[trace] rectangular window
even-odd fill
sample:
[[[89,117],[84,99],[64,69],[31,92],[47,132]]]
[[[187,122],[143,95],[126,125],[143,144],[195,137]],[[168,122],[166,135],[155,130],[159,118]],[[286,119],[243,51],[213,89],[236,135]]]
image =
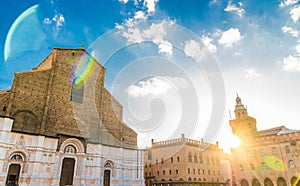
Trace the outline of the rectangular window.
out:
[[[79,85],[74,84],[73,86],[72,84],[71,100],[72,101],[77,103],[81,103],[83,102],[84,86],[83,84],[79,84]]]

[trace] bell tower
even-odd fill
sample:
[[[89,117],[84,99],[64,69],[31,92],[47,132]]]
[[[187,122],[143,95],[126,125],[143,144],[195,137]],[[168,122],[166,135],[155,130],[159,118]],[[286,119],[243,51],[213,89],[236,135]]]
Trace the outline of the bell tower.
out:
[[[247,108],[242,104],[241,98],[237,95],[235,109],[235,115],[236,119],[234,119],[230,120],[230,125],[232,129],[233,134],[239,137],[241,144],[247,143],[249,141],[255,136],[257,132],[256,123],[256,119],[250,116],[248,116]]]

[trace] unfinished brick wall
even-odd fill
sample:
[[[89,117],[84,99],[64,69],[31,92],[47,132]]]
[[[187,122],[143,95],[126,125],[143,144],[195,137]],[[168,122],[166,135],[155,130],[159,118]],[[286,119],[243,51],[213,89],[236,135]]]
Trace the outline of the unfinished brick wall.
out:
[[[136,133],[122,122],[122,107],[111,95],[104,87],[105,68],[101,66],[98,62],[83,49],[53,49],[52,53],[36,68],[29,72],[16,73],[11,92],[0,94],[0,106],[7,104],[6,112],[0,112],[9,116],[17,117],[17,123],[12,126],[14,130],[53,136],[57,136],[59,134],[84,138],[88,141],[95,142],[104,141],[100,138],[109,135],[102,132],[108,132],[116,139],[130,145],[136,145]],[[77,102],[72,97],[72,89],[74,97],[74,77],[81,77],[82,74],[83,84],[81,100]],[[86,60],[82,64],[80,60]]]
[[[5,91],[0,91],[0,115],[5,116],[9,100],[9,95],[10,95],[8,90],[3,90]]]

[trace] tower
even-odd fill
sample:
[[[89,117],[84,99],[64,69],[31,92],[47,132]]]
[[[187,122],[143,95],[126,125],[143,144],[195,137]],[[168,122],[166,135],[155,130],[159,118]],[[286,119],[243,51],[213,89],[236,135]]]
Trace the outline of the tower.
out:
[[[237,94],[235,109],[235,115],[236,119],[234,119],[230,120],[230,125],[232,129],[233,134],[237,135],[239,138],[241,142],[241,144],[246,143],[250,140],[255,136],[257,132],[256,123],[256,119],[250,116],[248,116],[247,109],[242,103],[241,99]]]

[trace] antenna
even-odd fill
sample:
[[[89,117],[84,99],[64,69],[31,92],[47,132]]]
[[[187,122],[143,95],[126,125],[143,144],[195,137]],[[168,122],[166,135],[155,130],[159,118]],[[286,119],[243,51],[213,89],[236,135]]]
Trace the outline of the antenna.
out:
[[[81,48],[84,49],[85,48],[84,45],[85,41],[83,40],[82,39],[82,44]]]

